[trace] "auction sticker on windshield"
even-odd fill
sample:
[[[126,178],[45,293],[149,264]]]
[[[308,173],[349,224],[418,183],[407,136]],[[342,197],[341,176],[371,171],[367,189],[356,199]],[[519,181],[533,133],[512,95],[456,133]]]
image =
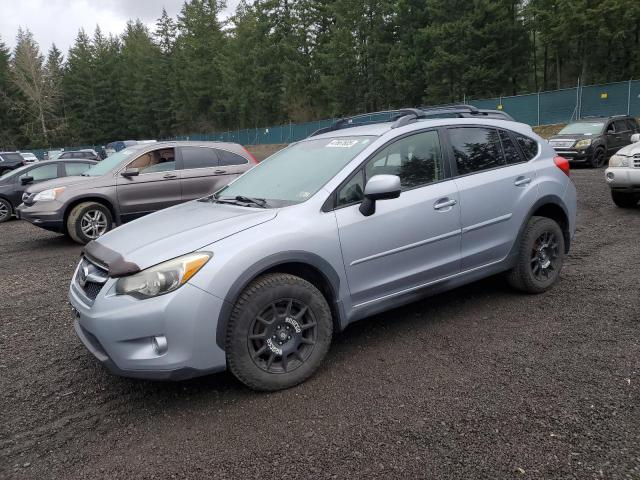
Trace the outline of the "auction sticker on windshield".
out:
[[[350,148],[355,145],[359,142],[358,140],[346,139],[335,139],[328,143],[325,147],[330,148]]]

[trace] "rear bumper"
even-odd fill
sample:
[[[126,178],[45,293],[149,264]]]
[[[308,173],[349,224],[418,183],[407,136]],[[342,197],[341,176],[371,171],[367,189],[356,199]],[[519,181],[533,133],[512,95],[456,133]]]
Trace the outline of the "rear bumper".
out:
[[[640,193],[640,168],[633,168],[630,167],[626,168],[607,168],[605,172],[605,180],[612,190],[623,191],[631,193]]]

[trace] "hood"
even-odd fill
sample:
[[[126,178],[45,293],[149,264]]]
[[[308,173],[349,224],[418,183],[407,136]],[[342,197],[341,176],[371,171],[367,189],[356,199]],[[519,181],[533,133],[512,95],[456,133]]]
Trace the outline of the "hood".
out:
[[[212,203],[205,201],[192,201],[151,214],[117,228],[88,244],[85,250],[89,255],[109,267],[110,273],[115,276],[131,273],[136,270],[142,270],[162,262],[197,250],[239,232],[271,220],[277,216],[277,209],[259,209],[223,204]],[[127,265],[122,272],[118,266]]]
[[[618,151],[615,153],[618,155],[622,155],[631,157],[636,155],[640,155],[640,142],[636,142],[628,145],[622,148]]]
[[[60,187],[64,186],[68,187],[79,184],[85,185],[89,182],[103,178],[101,177],[79,176],[69,176],[40,182],[32,186],[27,188],[26,192],[31,194],[34,193],[38,193],[48,189]]]

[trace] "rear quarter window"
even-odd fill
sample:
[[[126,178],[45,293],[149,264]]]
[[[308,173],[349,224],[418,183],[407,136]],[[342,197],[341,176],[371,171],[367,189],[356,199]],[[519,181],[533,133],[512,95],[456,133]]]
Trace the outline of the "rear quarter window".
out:
[[[224,150],[217,150],[221,166],[238,165],[247,164],[249,160],[237,154]]]
[[[539,146],[537,141],[526,136],[518,134],[516,134],[516,139],[527,161],[531,160],[538,154],[539,150]]]

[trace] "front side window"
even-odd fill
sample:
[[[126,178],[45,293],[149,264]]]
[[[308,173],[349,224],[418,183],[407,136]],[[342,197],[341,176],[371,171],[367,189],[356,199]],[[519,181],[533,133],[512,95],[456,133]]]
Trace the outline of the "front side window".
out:
[[[69,163],[65,164],[66,176],[77,176],[81,175],[90,168],[91,164],[79,162]]]
[[[337,206],[344,206],[361,202],[364,197],[364,178],[363,171],[361,168],[350,180],[339,189],[337,197]]]
[[[138,168],[141,174],[169,171],[175,170],[175,157],[173,148],[166,148],[145,153],[128,164],[127,168]]]
[[[464,175],[503,166],[505,165],[497,130],[488,128],[468,127],[452,128],[448,130],[457,167],[458,175]]]
[[[18,178],[19,180],[25,177],[32,177],[34,182],[42,181],[57,178],[58,164],[49,164],[38,167],[32,169],[22,174]]]
[[[623,120],[616,120],[614,123],[615,132],[618,133],[627,131],[629,129],[626,122]]]
[[[331,179],[373,141],[373,136],[351,136],[349,137],[323,138],[313,138],[296,143],[276,153],[218,192],[215,198],[234,198],[238,196],[257,198],[267,200],[269,206],[281,206],[302,203],[316,193]]]
[[[183,169],[191,169],[215,167],[219,164],[217,155],[215,150],[207,147],[181,147],[181,151],[183,164]]]
[[[367,164],[365,168],[367,182],[374,175],[387,174],[399,176],[403,190],[413,188],[443,179],[442,159],[440,143],[437,131],[427,131],[403,138],[392,144],[377,154]]]

